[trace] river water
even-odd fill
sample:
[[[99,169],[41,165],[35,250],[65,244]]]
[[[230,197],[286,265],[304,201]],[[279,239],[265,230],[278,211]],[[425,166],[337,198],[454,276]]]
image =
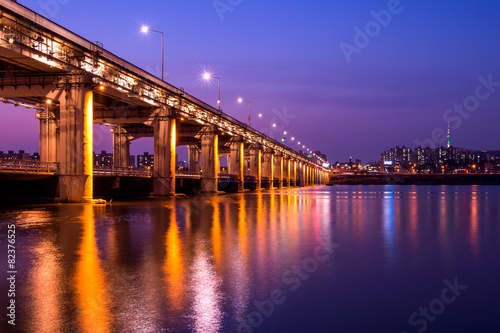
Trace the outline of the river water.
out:
[[[298,188],[237,194],[112,203],[108,205],[65,205],[21,206],[0,209],[1,309],[0,332],[279,332],[500,332],[500,186],[383,186],[343,186]],[[7,263],[8,230],[15,224],[15,297],[8,297],[10,285]],[[11,299],[15,299],[15,326],[8,324],[8,307]]]

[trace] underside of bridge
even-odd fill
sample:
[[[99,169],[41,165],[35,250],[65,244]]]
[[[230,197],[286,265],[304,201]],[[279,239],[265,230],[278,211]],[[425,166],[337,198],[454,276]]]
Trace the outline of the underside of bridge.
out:
[[[246,183],[253,183],[255,189],[307,185],[326,183],[328,172],[305,157],[174,87],[156,78],[108,52],[98,43],[89,42],[18,4],[9,2],[0,6],[0,95],[3,101],[25,103],[38,109],[41,161],[59,163],[59,200],[69,202],[85,202],[93,199],[93,124],[109,125],[113,134],[113,161],[115,167],[129,168],[129,142],[142,137],[154,137],[153,195],[163,196],[175,193],[176,182],[175,166],[176,146],[189,146],[189,173],[198,174],[201,179],[200,191],[217,192],[220,181],[236,182],[236,189],[243,190]],[[228,155],[228,175],[220,175],[219,156]]]

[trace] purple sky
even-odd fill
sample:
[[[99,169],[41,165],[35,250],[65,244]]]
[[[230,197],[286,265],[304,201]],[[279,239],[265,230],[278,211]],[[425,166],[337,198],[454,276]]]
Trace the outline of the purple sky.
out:
[[[208,69],[221,78],[222,110],[245,123],[248,115],[247,105],[236,103],[239,96],[251,101],[253,127],[266,133],[266,119],[257,117],[258,112],[267,114],[308,147],[326,153],[330,162],[348,160],[350,156],[366,162],[377,160],[381,151],[397,145],[416,146],[418,142],[436,145],[435,129],[446,129],[448,118],[452,127],[452,145],[459,147],[477,149],[499,149],[500,97],[500,68],[500,4],[496,1],[432,1],[428,0],[376,1],[247,1],[243,0],[165,1],[120,1],[118,6],[110,1],[43,0],[17,1],[89,40],[102,42],[107,50],[161,77],[161,54],[159,34],[144,35],[139,31],[142,23],[165,33],[165,80],[212,105],[218,100],[216,80],[208,85],[200,79],[203,70]],[[38,152],[38,126],[33,111],[0,104],[2,115],[0,125],[0,150],[19,149]],[[112,141],[105,128],[96,128],[95,150],[111,150]],[[152,140],[139,139],[130,146],[133,154],[153,150]],[[470,111],[453,111],[454,104],[464,104]],[[478,80],[480,76],[495,83],[486,87]]]

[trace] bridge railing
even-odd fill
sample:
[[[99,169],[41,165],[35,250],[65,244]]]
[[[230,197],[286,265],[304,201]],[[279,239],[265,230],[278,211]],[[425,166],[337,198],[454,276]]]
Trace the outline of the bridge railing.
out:
[[[176,177],[193,178],[200,178],[201,176],[201,172],[187,171],[180,171],[176,170],[175,173]]]
[[[103,166],[98,167],[94,166],[93,171],[93,175],[114,176],[129,176],[144,177],[148,177],[152,176],[153,171],[143,168],[137,168],[115,167],[101,167]]]
[[[93,171],[94,175],[109,176],[126,176],[145,177],[149,177],[153,176],[153,170],[144,168],[134,168],[128,167],[130,168],[123,167],[119,168],[111,167],[104,167],[100,166],[98,167],[94,166]],[[176,177],[189,178],[201,178],[201,172],[180,171],[176,170],[175,173]]]
[[[27,160],[7,159],[0,159],[0,172],[11,173],[48,173],[53,174],[58,173],[59,169],[59,164],[56,162],[44,162]]]

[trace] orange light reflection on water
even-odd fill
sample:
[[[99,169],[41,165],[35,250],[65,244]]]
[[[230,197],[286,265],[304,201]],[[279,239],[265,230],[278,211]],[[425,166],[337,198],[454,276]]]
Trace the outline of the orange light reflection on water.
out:
[[[99,257],[95,235],[94,218],[93,205],[84,205],[82,214],[83,232],[80,247],[78,253],[79,257],[76,264],[76,273],[74,278],[78,308],[78,312],[77,316],[80,328],[85,332],[111,332],[111,317],[109,307],[109,295],[106,288],[104,274]]]

